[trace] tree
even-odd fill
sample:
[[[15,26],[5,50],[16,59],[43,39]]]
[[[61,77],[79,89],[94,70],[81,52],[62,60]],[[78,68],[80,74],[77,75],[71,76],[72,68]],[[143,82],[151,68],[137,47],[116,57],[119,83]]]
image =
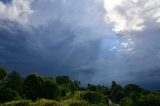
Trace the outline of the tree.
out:
[[[6,79],[6,82],[5,87],[8,88],[12,88],[10,89],[17,91],[20,95],[22,93],[23,85],[23,79],[18,72],[14,71],[9,74],[8,75]]]
[[[88,84],[87,90],[88,89],[90,91],[96,91],[97,90],[97,86],[92,84]]]
[[[60,95],[60,92],[57,85],[53,80],[47,79],[46,79],[44,84],[43,87],[43,92],[42,90],[43,94],[43,98],[52,99],[58,99]]]
[[[68,77],[70,76],[59,76],[55,78],[57,79],[56,80],[57,84],[61,85],[62,84],[70,84],[71,82],[70,78]]]
[[[42,89],[44,85],[45,82],[43,77],[40,76],[36,74],[31,74],[28,76],[27,77],[24,82],[23,87],[23,91],[27,98],[29,99],[36,100],[38,98],[42,98],[43,97],[43,93],[42,90],[44,89]]]
[[[96,92],[90,91],[86,91],[85,93],[81,94],[82,99],[83,99],[91,103],[96,104],[100,103],[101,102],[103,98],[101,94]]]
[[[70,90],[72,95],[74,95],[76,91],[77,92],[78,91],[80,83],[79,81],[74,81],[70,83]]]
[[[1,103],[14,100],[21,98],[20,97],[18,94],[18,92],[16,92],[16,91],[9,88],[1,88],[0,91],[0,101]]]
[[[148,94],[146,95],[142,95],[139,99],[135,104],[135,106],[160,106],[160,94]]]
[[[80,88],[80,81],[75,81],[77,80],[73,81],[74,86],[76,91]]]
[[[130,98],[127,97],[125,98],[122,100],[121,99],[120,106],[134,106],[133,100]]]
[[[124,91],[123,88],[114,81],[112,83],[110,96],[112,101],[116,103],[119,103],[122,98],[123,100],[124,95]]]
[[[4,68],[0,68],[0,80],[3,80],[7,74],[6,70]]]
[[[137,85],[133,84],[130,84],[126,85],[124,89],[126,94],[127,95],[128,95],[133,92],[136,93],[138,93],[139,91],[139,93],[145,90],[142,89],[142,88]]]

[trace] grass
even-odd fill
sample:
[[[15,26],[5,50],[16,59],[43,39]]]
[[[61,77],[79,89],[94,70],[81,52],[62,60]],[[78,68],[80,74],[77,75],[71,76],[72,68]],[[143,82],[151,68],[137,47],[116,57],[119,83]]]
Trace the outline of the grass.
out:
[[[54,100],[39,99],[41,100],[37,100],[36,102],[33,102],[29,100],[25,100],[13,101],[2,104],[0,106],[93,106],[91,105],[87,102],[79,100],[74,100],[70,99],[58,102]]]

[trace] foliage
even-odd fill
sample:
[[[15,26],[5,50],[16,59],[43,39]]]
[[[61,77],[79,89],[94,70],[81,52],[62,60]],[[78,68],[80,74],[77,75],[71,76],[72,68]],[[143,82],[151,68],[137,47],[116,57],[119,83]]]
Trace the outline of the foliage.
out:
[[[61,106],[92,106],[87,102],[82,100],[68,99],[69,100],[65,100],[61,102]]]
[[[4,106],[32,106],[32,101],[28,100],[19,100],[21,101],[17,101],[7,102],[1,105]]]
[[[1,103],[9,101],[16,100],[20,98],[18,92],[16,92],[16,91],[9,88],[1,88],[0,91],[0,101]]]
[[[40,76],[36,74],[29,74],[31,75],[27,76],[26,80],[24,82],[23,87],[23,91],[27,98],[32,100],[36,100],[38,98],[42,98],[43,95],[42,88],[44,84],[44,80],[43,77]]]
[[[133,100],[130,98],[127,97],[125,98],[120,102],[120,106],[134,106]]]
[[[149,94],[145,95],[142,95],[139,99],[135,104],[137,106],[160,106],[160,95],[158,94]]]
[[[58,98],[60,94],[57,84],[53,81],[55,80],[49,79],[45,79],[42,77],[38,75],[34,74],[30,74],[26,79],[24,82],[24,83],[23,87],[24,93],[28,99],[30,99],[35,100],[39,98],[54,99],[58,99]]]
[[[56,81],[59,85],[64,84],[72,83],[71,82],[71,81],[69,77],[70,76],[58,76],[57,78],[56,76]]]
[[[54,79],[53,77],[46,78],[38,75],[36,74],[31,74],[26,77],[27,78],[22,78],[18,72],[14,71],[7,75],[6,70],[0,68],[0,103],[4,103],[0,105],[1,106],[109,106],[114,106],[112,105],[119,106],[117,105],[124,106],[160,106],[160,92],[147,91],[137,85],[133,84],[129,84],[124,87],[124,88],[120,85],[113,81],[110,90],[108,87],[101,85],[96,85],[90,84],[89,83],[87,87],[84,87],[80,86],[80,82],[78,81],[71,81],[69,77],[67,76],[59,76]],[[28,100],[22,100],[24,99],[30,99]],[[51,100],[46,100],[49,99]],[[29,101],[32,100],[34,101]]]
[[[44,99],[39,99],[41,100],[36,101],[33,106],[60,106],[60,105],[57,101]]]
[[[143,89],[137,85],[133,84],[129,84],[127,85],[126,85],[124,89],[126,94],[127,95],[128,95],[133,92],[136,93],[138,93],[139,91],[139,93],[143,91]]]
[[[43,98],[50,99],[58,99],[60,95],[60,92],[57,85],[53,80],[47,79],[46,79],[42,89],[43,94]]]
[[[110,96],[111,100],[115,103],[119,103],[122,98],[123,100],[124,95],[124,91],[122,87],[119,85],[115,83],[117,82],[113,81],[112,83]]]
[[[12,88],[10,89],[17,91],[20,95],[22,92],[22,90],[23,86],[22,88],[23,84],[23,80],[19,73],[15,71],[11,72],[11,73],[7,75],[5,86],[7,88]]]
[[[91,103],[96,104],[100,103],[102,100],[102,95],[99,93],[91,91],[87,91],[81,95],[82,98],[87,101]]]
[[[4,68],[0,68],[0,80],[3,80],[7,74],[6,70]]]
[[[89,103],[88,103],[84,101],[73,101],[67,106],[89,106]]]
[[[96,91],[97,90],[97,86],[92,84],[88,84],[87,90],[92,91]]]

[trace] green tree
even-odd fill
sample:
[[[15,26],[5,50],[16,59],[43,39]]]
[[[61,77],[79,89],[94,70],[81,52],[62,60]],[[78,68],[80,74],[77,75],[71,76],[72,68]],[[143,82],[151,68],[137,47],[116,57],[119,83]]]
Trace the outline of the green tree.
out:
[[[43,98],[52,99],[58,99],[60,95],[60,92],[57,85],[53,80],[47,79],[46,79],[44,84],[43,87],[43,92],[42,90],[43,94]]]
[[[139,93],[145,90],[143,89],[137,85],[133,84],[129,84],[125,86],[124,91],[125,89],[125,94],[128,95],[133,92],[136,93],[138,93],[139,91]]]
[[[42,98],[43,96],[43,92],[42,92],[44,84],[45,83],[44,78],[36,74],[31,74],[28,76],[27,77],[24,82],[23,87],[23,91],[27,98],[29,99],[36,100],[38,98]]]
[[[135,104],[135,106],[160,106],[160,95],[158,94],[148,94],[146,95],[142,95]]]
[[[92,84],[88,84],[87,90],[92,91],[96,91],[97,90],[97,86]]]
[[[76,91],[77,92],[78,91],[80,83],[79,81],[74,81],[70,83],[70,90],[72,95],[74,95]]]
[[[119,103],[121,99],[125,98],[124,97],[124,92],[123,88],[114,81],[112,83],[110,95],[111,99],[114,103]]]
[[[56,80],[57,84],[61,85],[62,84],[70,84],[71,82],[70,78],[68,77],[70,76],[59,76],[55,78],[57,79]]]
[[[83,99],[91,103],[96,104],[100,103],[102,100],[103,99],[102,94],[96,92],[90,91],[86,91],[85,93],[81,94],[82,99]]]
[[[134,103],[132,99],[127,97],[125,98],[122,100],[121,99],[120,106],[134,106]]]
[[[6,82],[5,87],[8,88],[12,88],[10,89],[17,91],[20,95],[22,93],[23,85],[23,79],[18,72],[14,71],[9,74],[8,75],[6,79]]]
[[[0,80],[3,80],[7,74],[6,70],[4,68],[0,68]]]
[[[5,102],[19,99],[20,97],[18,93],[17,91],[16,93],[16,91],[9,88],[1,88],[0,91],[0,101],[1,103]]]

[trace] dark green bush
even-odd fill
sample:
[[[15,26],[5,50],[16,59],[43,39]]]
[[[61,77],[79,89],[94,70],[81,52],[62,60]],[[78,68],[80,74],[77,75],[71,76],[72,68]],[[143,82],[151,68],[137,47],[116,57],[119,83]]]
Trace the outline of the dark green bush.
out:
[[[103,99],[101,94],[96,92],[88,91],[82,94],[81,95],[82,99],[83,99],[89,102],[90,103],[97,104],[101,102],[102,100]]]
[[[121,99],[120,106],[134,106],[133,100],[130,98],[127,97],[125,98],[122,100]]]
[[[0,91],[0,102],[3,103],[9,101],[16,100],[20,98],[19,94],[14,90],[13,90],[9,88],[1,88]]]
[[[135,105],[138,106],[160,106],[160,95],[156,94],[150,94],[146,95],[142,95],[136,103]]]

